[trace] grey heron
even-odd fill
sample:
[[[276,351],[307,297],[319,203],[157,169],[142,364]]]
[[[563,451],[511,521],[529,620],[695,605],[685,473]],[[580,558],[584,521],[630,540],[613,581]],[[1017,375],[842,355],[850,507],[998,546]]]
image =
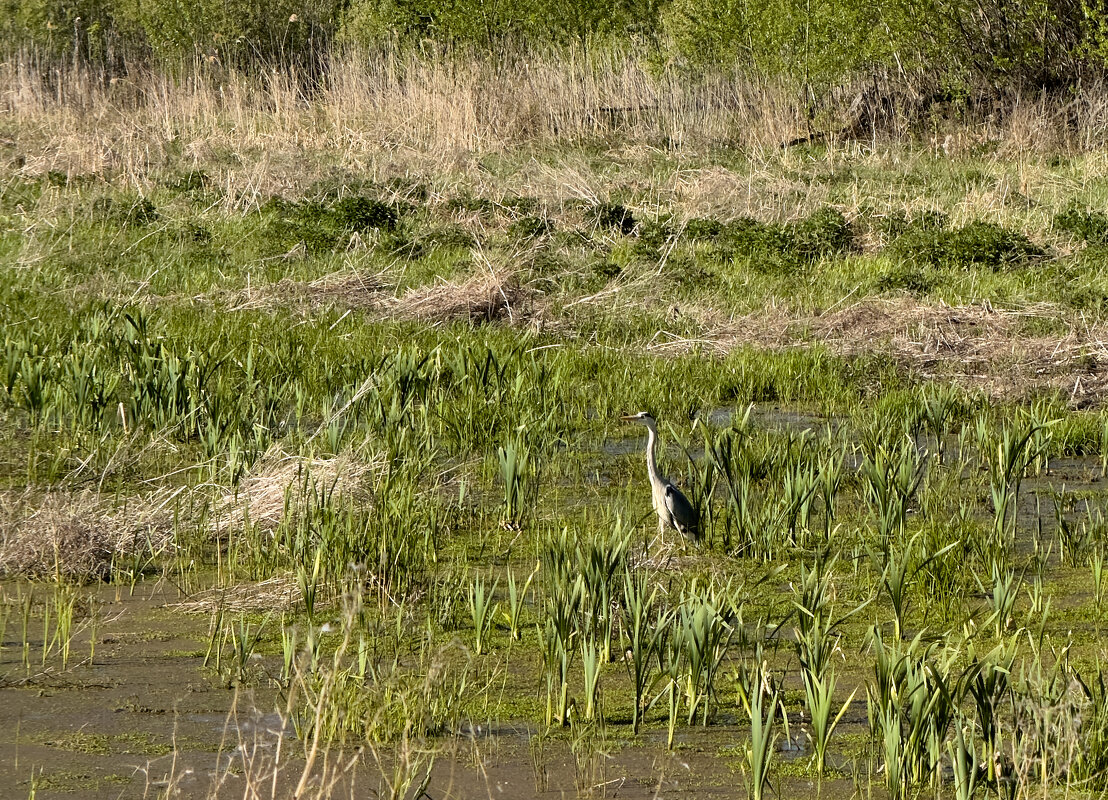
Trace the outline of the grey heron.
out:
[[[647,470],[651,486],[652,504],[659,521],[659,532],[663,534],[667,524],[697,544],[700,540],[699,514],[683,493],[669,480],[661,475],[657,467],[655,451],[657,439],[657,430],[655,418],[648,411],[642,411],[636,414],[620,416],[622,420],[644,425],[648,431],[646,450]]]

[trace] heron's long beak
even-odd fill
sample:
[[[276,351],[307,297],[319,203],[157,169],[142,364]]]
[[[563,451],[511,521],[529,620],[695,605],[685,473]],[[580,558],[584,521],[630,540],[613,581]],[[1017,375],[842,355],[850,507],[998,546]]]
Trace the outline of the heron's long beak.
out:
[[[639,418],[634,415],[621,415],[620,418],[623,421],[635,421]]]

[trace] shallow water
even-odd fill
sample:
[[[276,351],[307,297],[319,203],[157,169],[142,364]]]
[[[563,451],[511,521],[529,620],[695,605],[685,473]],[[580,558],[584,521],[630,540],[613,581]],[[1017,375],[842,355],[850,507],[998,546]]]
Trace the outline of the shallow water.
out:
[[[98,610],[95,659],[88,664],[89,629],[76,635],[70,667],[62,671],[55,655],[42,667],[42,620],[34,618],[29,630],[29,667],[24,663],[20,621],[15,610],[9,614],[0,651],[0,762],[0,797],[73,798],[147,798],[171,792],[178,797],[243,797],[252,781],[265,777],[265,796],[290,796],[304,769],[302,743],[282,724],[276,691],[263,679],[241,690],[223,685],[203,665],[208,639],[209,614],[188,614],[176,606],[183,598],[171,583],[153,580],[138,583],[134,592],[115,587],[91,587]],[[589,796],[631,798],[680,797],[735,798],[748,796],[740,766],[748,729],[725,703],[709,728],[678,726],[676,750],[665,748],[665,732],[651,727],[632,740],[626,725],[614,725],[602,739],[573,746],[573,731],[548,734],[535,722],[471,720],[441,740],[427,795],[432,798]],[[1030,548],[1030,533],[1041,511],[1044,534],[1054,531],[1053,492],[1104,491],[1098,458],[1055,459],[1046,473],[1025,478],[1019,502],[1019,551]],[[809,755],[797,723],[791,738],[778,740],[777,763],[793,763],[776,782],[779,797],[808,797],[814,789],[809,778],[796,777]],[[382,772],[368,753],[353,759],[354,769],[328,793],[333,797],[365,797],[380,787]],[[805,412],[769,408],[754,412],[756,426],[787,431],[820,431],[839,422]],[[596,456],[601,464],[642,451],[642,435],[602,443]],[[838,732],[860,736],[867,730],[864,701],[855,701]],[[825,779],[822,790],[828,797],[846,796],[855,789],[852,778]],[[29,590],[29,584],[0,584],[9,599]],[[988,498],[979,498],[973,513],[985,520],[989,514]],[[712,414],[713,423],[726,423],[734,409],[720,409]],[[846,772],[859,767],[833,753],[833,763]],[[277,657],[268,656],[259,665],[276,675]],[[1078,520],[1089,504],[1083,500],[1069,516]],[[42,598],[54,590],[38,583],[33,591]],[[283,767],[275,771],[272,763],[280,755]]]

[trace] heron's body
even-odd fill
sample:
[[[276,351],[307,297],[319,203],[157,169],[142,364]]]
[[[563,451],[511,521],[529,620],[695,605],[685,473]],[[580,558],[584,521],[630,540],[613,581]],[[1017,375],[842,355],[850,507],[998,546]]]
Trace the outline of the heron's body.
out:
[[[624,420],[638,422],[646,426],[648,430],[646,453],[647,470],[651,488],[652,504],[659,521],[659,533],[663,532],[668,525],[695,542],[699,542],[700,534],[698,513],[682,492],[669,480],[660,474],[656,460],[657,430],[655,420],[646,411],[638,414],[623,417]]]

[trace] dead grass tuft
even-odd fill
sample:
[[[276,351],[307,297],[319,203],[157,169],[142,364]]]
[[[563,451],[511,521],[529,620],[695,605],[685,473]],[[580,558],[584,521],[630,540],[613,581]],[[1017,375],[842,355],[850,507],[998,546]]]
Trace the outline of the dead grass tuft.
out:
[[[473,277],[463,282],[440,282],[428,287],[414,289],[387,305],[388,316],[413,319],[435,324],[459,320],[468,320],[475,323],[502,321],[518,324],[530,318],[533,307],[530,294],[518,281],[514,275],[507,273],[492,273]]]
[[[144,498],[136,498],[120,509],[112,509],[95,491],[80,493],[55,492],[33,499],[26,496],[0,498],[0,575],[90,581],[108,579],[114,565],[124,558],[164,552],[172,543],[172,515],[168,507],[178,492],[167,492]]]
[[[287,497],[290,508],[297,508],[309,492],[323,490],[369,502],[371,496],[364,480],[383,464],[362,462],[346,455],[330,458],[309,458],[286,454],[278,448],[272,448],[240,482],[238,488],[227,492],[217,501],[213,524],[214,531],[219,534],[240,526],[247,520],[264,530],[275,530],[284,517]]]
[[[272,284],[245,288],[235,293],[229,303],[232,311],[238,311],[293,306],[306,310],[313,310],[330,307],[351,310],[366,310],[379,308],[383,301],[382,292],[388,287],[383,274],[348,270],[342,270],[324,276],[308,283],[285,279]]]
[[[219,609],[229,613],[289,611],[301,601],[301,592],[294,575],[278,575],[261,581],[248,581],[225,587],[218,587],[199,593],[180,603],[170,604],[170,608],[178,609],[187,613],[210,614]]]

